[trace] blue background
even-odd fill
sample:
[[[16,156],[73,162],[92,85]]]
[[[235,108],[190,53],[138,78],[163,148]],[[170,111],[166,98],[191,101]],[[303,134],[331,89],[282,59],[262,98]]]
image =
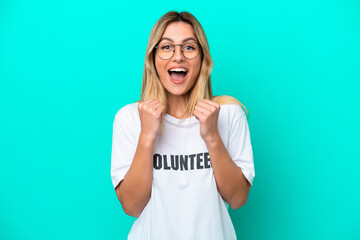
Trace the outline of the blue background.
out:
[[[231,1],[212,2],[206,1],[158,1],[154,2],[128,1],[49,1],[1,0],[0,5],[0,137],[0,239],[125,239],[135,218],[127,216],[123,211],[111,184],[110,168],[112,125],[116,113],[122,106],[140,99],[143,65],[147,41],[151,30],[157,19],[169,10],[188,11],[197,17],[207,34],[214,63],[212,82],[215,95],[231,95],[240,100],[249,110],[249,124],[254,154],[256,176],[246,205],[238,210],[229,210],[239,239],[359,239],[359,202],[360,198],[359,153],[360,3],[354,0],[309,0],[285,1],[281,0]]]

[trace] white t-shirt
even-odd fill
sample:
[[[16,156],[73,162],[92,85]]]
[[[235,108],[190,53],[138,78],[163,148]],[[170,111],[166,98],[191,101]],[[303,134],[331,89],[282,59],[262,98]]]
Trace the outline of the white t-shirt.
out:
[[[135,221],[128,236],[128,240],[230,240],[237,238],[227,208],[227,204],[218,192],[209,154],[205,143],[200,135],[200,123],[194,116],[186,119],[178,125],[179,119],[165,113],[163,124],[163,132],[158,137],[154,146],[153,165],[153,177],[151,197],[141,214]],[[218,122],[218,130],[226,148],[233,161],[241,168],[244,175],[251,184],[255,175],[251,142],[249,129],[245,113],[238,104],[226,104],[220,106]],[[114,189],[124,177],[130,167],[136,150],[141,127],[141,123],[136,102],[125,106],[117,112],[113,125],[112,153],[111,158],[111,176]]]

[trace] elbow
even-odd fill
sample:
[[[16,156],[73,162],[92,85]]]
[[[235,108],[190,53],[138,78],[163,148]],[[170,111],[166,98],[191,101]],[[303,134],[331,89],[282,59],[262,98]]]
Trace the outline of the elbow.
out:
[[[247,196],[246,198],[242,198],[235,200],[231,202],[229,202],[230,207],[234,210],[238,209],[242,207],[246,204],[247,200]]]
[[[117,191],[116,194],[118,198],[122,208],[126,215],[137,218],[139,217],[143,209],[143,207],[138,206],[135,202],[129,199],[127,199],[123,196],[121,196],[120,191]]]
[[[134,211],[136,210],[128,208],[123,204],[121,204],[124,211],[127,215],[137,218],[140,216],[140,212],[138,211]]]
[[[119,200],[123,209],[123,210],[127,215],[138,218],[140,216],[141,212],[138,207],[137,207],[130,201],[125,202],[122,197],[122,199],[121,201],[119,197]]]
[[[115,190],[116,192],[117,197],[121,205],[123,210],[127,215],[138,218],[142,212],[137,210],[136,206],[134,206],[133,202],[125,199],[125,198],[120,192],[120,183]]]
[[[238,193],[232,197],[232,199],[228,202],[231,208],[235,210],[236,209],[238,209],[242,207],[246,204],[248,198],[249,192],[249,188],[248,191],[244,192]]]
[[[123,201],[119,199],[120,202],[124,212],[128,215],[134,217],[138,218],[139,217],[141,213],[136,206],[133,206],[135,205],[130,203],[132,202],[126,202],[126,203]]]
[[[245,190],[242,190],[238,192],[234,195],[229,203],[230,207],[235,210],[236,209],[238,209],[242,207],[246,204],[248,197],[251,186],[251,184],[247,181],[246,180],[246,185]]]

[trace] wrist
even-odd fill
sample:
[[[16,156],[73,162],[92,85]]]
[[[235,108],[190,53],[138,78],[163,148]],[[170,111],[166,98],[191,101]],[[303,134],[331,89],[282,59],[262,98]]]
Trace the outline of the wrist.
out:
[[[156,140],[156,137],[150,134],[148,134],[144,132],[141,131],[139,137],[139,142],[142,146],[151,147],[153,146]]]
[[[220,142],[218,141],[222,141],[219,133],[217,132],[211,135],[209,135],[203,138],[204,141],[208,147],[215,146]]]

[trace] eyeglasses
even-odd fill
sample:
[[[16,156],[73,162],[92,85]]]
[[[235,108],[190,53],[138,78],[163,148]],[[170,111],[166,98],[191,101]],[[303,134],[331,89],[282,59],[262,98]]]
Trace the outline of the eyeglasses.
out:
[[[175,45],[168,42],[161,42],[155,46],[156,52],[161,59],[166,60],[171,59],[174,54],[175,50],[175,46],[181,46],[181,51],[184,57],[190,60],[196,58],[198,55],[200,51],[201,47],[195,42],[189,42],[182,44],[175,44]]]

